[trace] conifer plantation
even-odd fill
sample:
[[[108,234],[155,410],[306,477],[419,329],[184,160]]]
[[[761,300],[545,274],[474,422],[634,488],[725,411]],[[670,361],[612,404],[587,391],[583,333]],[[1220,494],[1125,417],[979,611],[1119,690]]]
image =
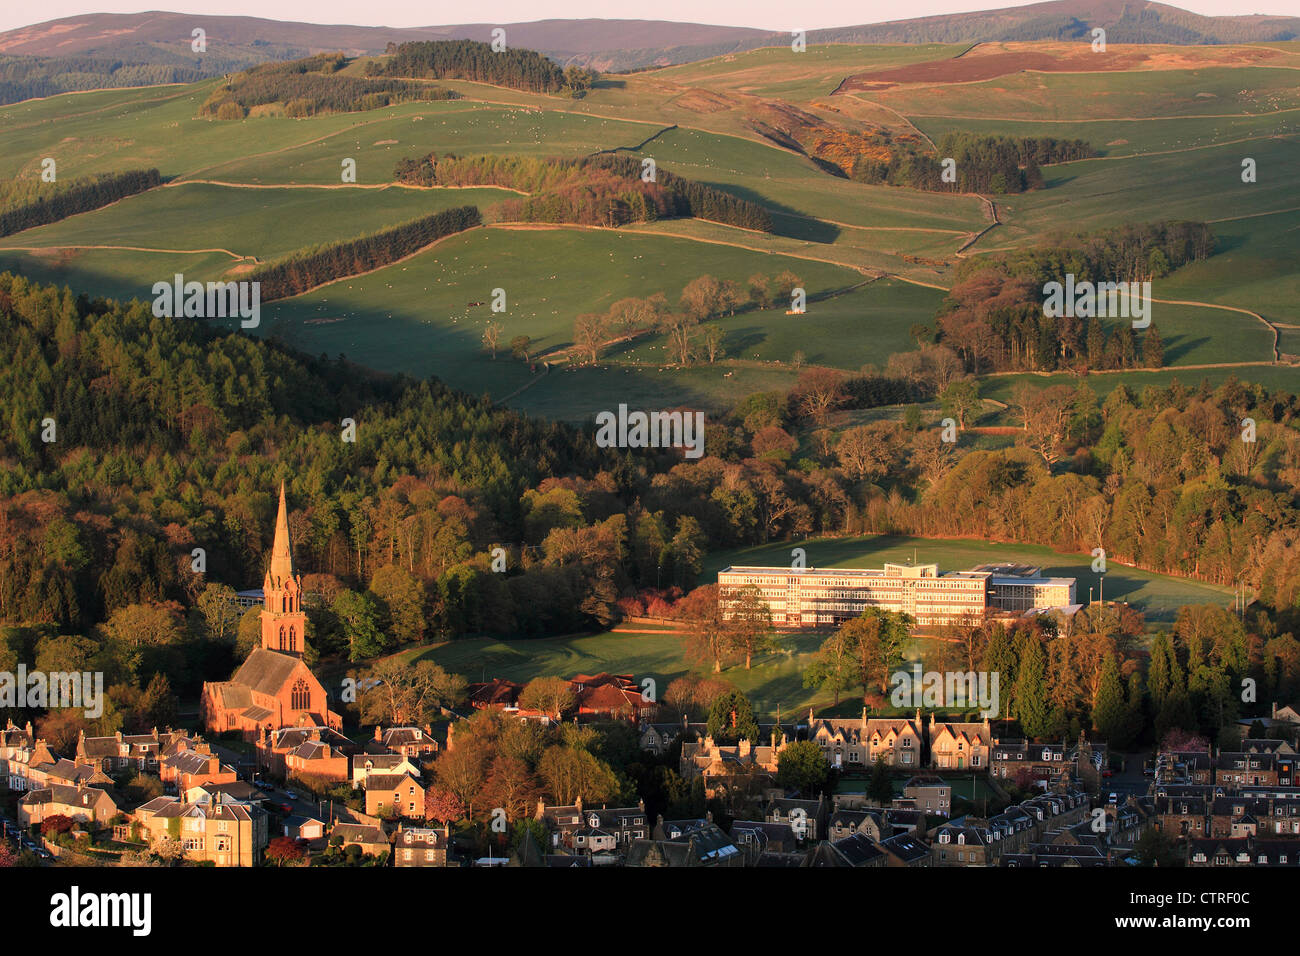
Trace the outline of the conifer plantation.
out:
[[[162,177],[156,168],[80,178],[59,186],[49,185],[48,190],[39,187],[17,191],[11,195],[22,203],[0,212],[0,236],[5,236],[106,206],[119,200],[161,185]]]
[[[473,206],[463,206],[434,213],[377,233],[298,252],[283,260],[259,267],[248,276],[248,280],[261,282],[261,299],[267,301],[297,295],[324,283],[374,270],[411,254],[442,238],[481,224],[479,210]]]
[[[448,40],[405,43],[390,47],[391,56],[386,62],[368,64],[369,74],[396,77],[461,79],[541,93],[559,93],[566,85],[565,72],[550,59],[532,50],[511,47],[498,51],[493,50],[491,44],[467,40]]]

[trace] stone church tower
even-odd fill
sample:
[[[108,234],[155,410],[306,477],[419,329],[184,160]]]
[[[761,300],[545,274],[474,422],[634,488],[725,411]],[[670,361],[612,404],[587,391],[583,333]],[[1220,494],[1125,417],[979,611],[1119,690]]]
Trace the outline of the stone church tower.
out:
[[[280,489],[278,511],[270,560],[263,584],[264,608],[261,614],[261,648],[301,658],[305,650],[305,632],[306,618],[302,608],[301,577],[294,573],[286,506],[285,487],[283,481]]]
[[[264,607],[260,614],[261,644],[253,649],[229,681],[205,682],[200,702],[200,716],[207,733],[239,732],[247,740],[261,740],[268,731],[300,727],[340,730],[343,718],[329,709],[329,695],[304,662],[306,617],[302,605],[301,576],[294,574],[285,491],[282,483],[272,549],[263,587]]]

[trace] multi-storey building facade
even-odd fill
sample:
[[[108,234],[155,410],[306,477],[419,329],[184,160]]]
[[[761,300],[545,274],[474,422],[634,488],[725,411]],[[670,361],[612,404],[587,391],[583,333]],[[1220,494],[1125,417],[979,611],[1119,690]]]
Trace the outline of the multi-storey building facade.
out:
[[[750,585],[758,588],[770,609],[774,626],[789,628],[835,626],[873,607],[909,614],[919,626],[980,623],[990,612],[1016,612],[1074,604],[1076,587],[1074,578],[1044,578],[1035,567],[1018,574],[997,574],[988,570],[940,572],[936,564],[911,566],[887,564],[881,569],[832,569],[730,566],[719,573],[718,582],[726,613],[726,597]]]

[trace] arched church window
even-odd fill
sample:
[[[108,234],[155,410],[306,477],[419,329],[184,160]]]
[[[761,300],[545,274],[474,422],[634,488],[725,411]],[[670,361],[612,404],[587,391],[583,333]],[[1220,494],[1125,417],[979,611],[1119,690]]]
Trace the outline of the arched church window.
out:
[[[291,700],[292,709],[297,710],[310,710],[310,691],[305,680],[301,678],[295,683],[292,691]]]

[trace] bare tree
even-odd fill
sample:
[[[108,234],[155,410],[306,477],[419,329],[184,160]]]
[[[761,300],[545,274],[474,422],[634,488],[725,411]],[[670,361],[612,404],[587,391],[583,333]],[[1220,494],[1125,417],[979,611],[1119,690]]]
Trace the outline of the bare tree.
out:
[[[499,345],[501,335],[504,330],[503,326],[490,320],[485,327],[482,336],[482,341],[485,348],[489,350],[493,359],[496,357]]]
[[[598,361],[600,352],[606,340],[608,332],[608,317],[598,313],[587,313],[577,317],[574,324],[574,345],[593,365]]]

